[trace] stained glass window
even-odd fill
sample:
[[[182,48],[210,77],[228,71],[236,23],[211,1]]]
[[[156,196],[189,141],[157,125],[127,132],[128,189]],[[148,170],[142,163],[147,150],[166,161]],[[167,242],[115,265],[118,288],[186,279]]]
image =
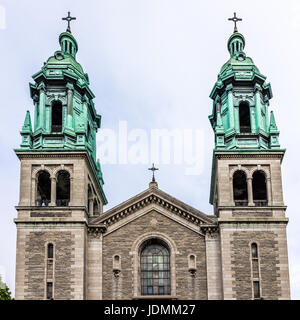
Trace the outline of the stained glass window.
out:
[[[145,246],[141,253],[141,295],[169,295],[171,290],[170,289],[170,254],[168,249],[161,243],[154,240],[150,240]]]

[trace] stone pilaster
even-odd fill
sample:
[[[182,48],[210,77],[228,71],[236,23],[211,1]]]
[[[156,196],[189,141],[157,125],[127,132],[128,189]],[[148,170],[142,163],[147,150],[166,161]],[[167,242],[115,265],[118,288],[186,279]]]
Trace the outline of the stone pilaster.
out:
[[[218,227],[214,227],[208,226],[209,227],[201,226],[201,231],[205,233],[206,253],[206,259],[207,281],[207,296],[208,300],[218,300],[223,299],[222,278],[221,256],[220,237]]]
[[[88,238],[87,261],[87,282],[88,288],[87,295],[87,299],[92,300],[102,300],[102,253],[103,233],[106,229],[104,225],[98,225],[96,226],[89,226],[88,231]]]

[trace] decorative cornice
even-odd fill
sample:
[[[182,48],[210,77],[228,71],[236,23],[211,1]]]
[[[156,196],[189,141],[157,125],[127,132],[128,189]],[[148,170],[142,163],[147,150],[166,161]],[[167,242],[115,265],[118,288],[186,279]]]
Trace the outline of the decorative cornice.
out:
[[[102,234],[106,232],[107,228],[106,228],[105,224],[99,224],[95,225],[88,225],[87,231],[88,229],[88,234],[95,238],[100,238]]]
[[[67,157],[80,158],[84,158],[88,157],[87,152],[82,150],[83,151],[78,151],[62,150],[58,152],[52,151],[45,151],[39,150],[35,152],[16,150],[15,151],[19,159],[27,158],[63,158]]]
[[[218,225],[204,225],[200,226],[200,231],[210,238],[217,238],[219,233],[219,229]]]
[[[205,223],[206,224],[210,222],[208,218],[206,222],[204,218],[203,218],[185,210],[158,196],[154,194],[150,194],[150,195],[136,202],[120,211],[118,211],[106,217],[101,219],[101,223],[105,224],[106,226],[110,226],[121,220],[135,212],[151,204],[156,204],[171,212],[171,213],[181,217],[189,222],[199,226]]]
[[[243,158],[262,158],[264,159],[269,158],[278,159],[282,160],[284,156],[285,152],[284,148],[281,150],[276,151],[268,150],[263,151],[261,150],[256,151],[246,150],[239,150],[227,152],[217,151],[214,152],[214,157],[218,159],[222,159]]]
[[[256,223],[269,224],[287,224],[289,220],[288,218],[283,218],[263,217],[233,217],[231,218],[219,218],[218,221],[219,224],[238,224],[236,223],[243,224],[249,224],[253,223],[258,224]]]

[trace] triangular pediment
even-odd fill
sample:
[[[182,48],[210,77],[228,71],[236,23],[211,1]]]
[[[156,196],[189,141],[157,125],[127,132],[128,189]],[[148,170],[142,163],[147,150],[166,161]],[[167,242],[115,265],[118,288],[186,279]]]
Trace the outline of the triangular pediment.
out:
[[[186,225],[193,225],[194,228],[197,227],[207,226],[217,226],[217,220],[215,216],[207,215],[200,211],[175,198],[156,187],[150,187],[144,191],[112,208],[100,216],[96,217],[90,219],[89,224],[94,226],[99,225],[104,226],[107,228],[112,227],[115,223],[119,224],[123,220],[127,220],[131,217],[138,217],[139,213],[144,214],[152,210],[154,210],[158,212],[167,214],[169,218]]]

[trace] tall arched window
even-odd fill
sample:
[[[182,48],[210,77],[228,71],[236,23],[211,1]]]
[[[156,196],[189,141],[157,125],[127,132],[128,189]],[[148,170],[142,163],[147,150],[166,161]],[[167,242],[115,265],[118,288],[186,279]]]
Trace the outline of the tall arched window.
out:
[[[233,193],[234,197],[235,205],[240,206],[247,206],[248,204],[248,196],[247,183],[245,171],[239,170],[234,173],[233,178]]]
[[[52,120],[51,131],[54,132],[61,132],[62,130],[62,105],[60,101],[55,101],[52,106]]]
[[[251,253],[252,269],[253,289],[253,298],[255,299],[259,299],[260,297],[260,274],[258,248],[258,247],[256,243],[252,243],[251,246]]]
[[[241,102],[239,106],[239,114],[240,132],[243,133],[249,133],[251,132],[250,113],[250,109],[248,103],[244,102]]]
[[[49,243],[47,247],[47,258],[49,259],[53,259],[54,253],[53,255],[54,251],[53,248],[54,248],[52,243]]]
[[[253,173],[252,185],[253,193],[253,200],[256,206],[263,206],[267,205],[268,200],[267,197],[267,192],[266,179],[265,175],[263,171],[258,170]]]
[[[38,173],[37,186],[36,205],[39,206],[48,206],[51,200],[51,183],[50,174],[46,171],[41,171]]]
[[[70,201],[70,176],[68,172],[63,170],[61,172],[60,170],[57,176],[56,193],[56,205],[59,206],[68,206]]]
[[[141,295],[170,295],[171,291],[170,280],[170,254],[169,250],[165,244],[160,241],[156,239],[151,239],[146,242],[143,247],[140,258],[141,284]]]

